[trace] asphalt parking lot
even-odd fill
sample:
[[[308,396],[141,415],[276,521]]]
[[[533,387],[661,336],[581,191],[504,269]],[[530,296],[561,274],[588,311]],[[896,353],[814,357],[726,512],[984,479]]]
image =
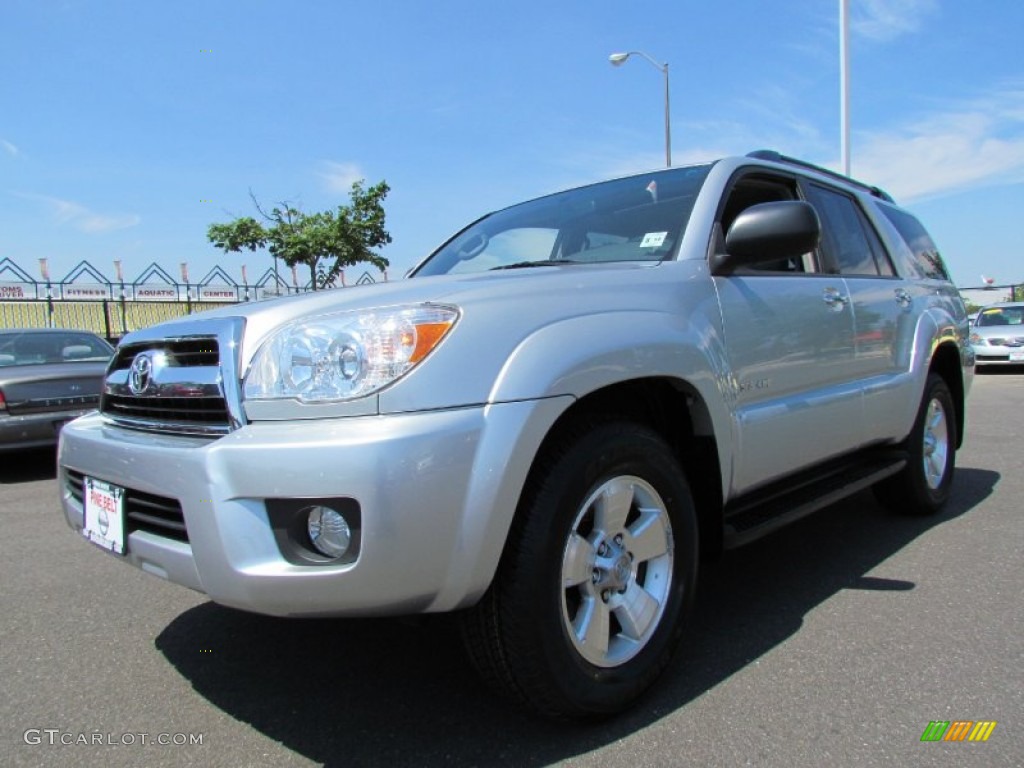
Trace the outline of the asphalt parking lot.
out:
[[[886,514],[867,492],[718,560],[703,571],[698,607],[681,654],[660,685],[630,713],[604,723],[572,726],[539,722],[496,699],[476,681],[447,620],[278,620],[233,611],[116,562],[70,532],[58,510],[53,451],[0,457],[0,680],[0,765],[406,766],[787,766],[1024,766],[1024,461],[1024,371],[977,376],[969,405],[968,432],[951,504],[933,519],[900,518]],[[930,721],[996,721],[987,742],[921,742]]]

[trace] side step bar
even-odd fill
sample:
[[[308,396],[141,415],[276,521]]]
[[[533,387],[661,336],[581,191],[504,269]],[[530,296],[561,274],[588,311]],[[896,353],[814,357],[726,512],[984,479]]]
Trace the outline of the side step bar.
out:
[[[812,474],[802,475],[798,479],[776,484],[728,505],[725,511],[724,548],[735,548],[761,537],[783,526],[864,489],[902,470],[906,465],[906,455],[898,453],[871,456],[868,460],[852,464],[848,463],[817,469]]]

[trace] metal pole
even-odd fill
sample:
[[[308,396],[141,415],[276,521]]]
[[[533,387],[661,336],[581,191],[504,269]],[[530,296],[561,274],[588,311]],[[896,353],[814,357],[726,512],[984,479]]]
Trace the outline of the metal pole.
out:
[[[671,140],[670,117],[670,102],[669,75],[668,62],[663,65],[665,92],[665,139],[666,167],[672,167],[671,154]]]
[[[609,62],[614,66],[620,66],[631,56],[636,54],[641,56],[663,73],[664,77],[665,138],[666,167],[671,167],[671,138],[670,115],[669,80],[668,62],[662,64],[648,54],[642,51],[631,51],[624,53],[614,53],[610,55]]]
[[[848,25],[848,0],[839,0],[840,28],[840,92],[841,158],[842,170],[845,175],[850,176],[849,118],[849,74]]]

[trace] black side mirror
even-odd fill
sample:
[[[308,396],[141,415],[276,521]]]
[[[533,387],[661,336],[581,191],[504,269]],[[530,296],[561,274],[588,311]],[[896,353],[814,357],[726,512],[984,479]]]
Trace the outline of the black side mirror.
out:
[[[754,205],[741,212],[732,223],[725,237],[725,253],[714,255],[713,274],[728,274],[740,267],[799,257],[817,247],[821,232],[820,222],[815,210],[809,203],[802,201],[778,201]]]

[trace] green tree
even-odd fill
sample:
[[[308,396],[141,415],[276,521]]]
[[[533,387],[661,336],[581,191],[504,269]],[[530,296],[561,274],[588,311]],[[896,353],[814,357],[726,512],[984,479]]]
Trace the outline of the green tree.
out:
[[[351,186],[350,202],[333,210],[306,214],[288,202],[282,202],[267,213],[253,195],[253,202],[264,221],[260,222],[251,217],[240,217],[230,222],[210,225],[207,232],[208,240],[216,247],[228,252],[255,251],[265,247],[274,258],[281,258],[287,266],[305,265],[309,268],[314,291],[334,282],[344,268],[367,261],[383,271],[390,262],[375,250],[393,240],[386,229],[383,202],[391,188],[384,181],[365,189],[361,180]]]

